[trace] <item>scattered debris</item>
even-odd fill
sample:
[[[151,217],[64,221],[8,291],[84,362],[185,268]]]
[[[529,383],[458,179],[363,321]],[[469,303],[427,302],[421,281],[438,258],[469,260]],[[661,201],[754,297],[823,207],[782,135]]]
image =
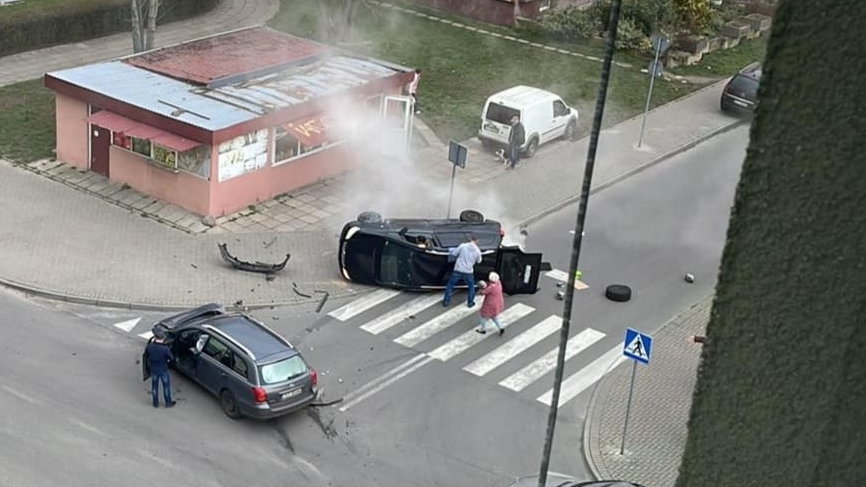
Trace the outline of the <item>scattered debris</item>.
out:
[[[190,263],[190,266],[194,268],[194,269],[198,269],[198,267],[194,264]]]
[[[201,222],[204,225],[208,227],[212,227],[216,226],[216,222],[214,217],[211,215],[206,215],[202,217]]]
[[[272,273],[269,273],[265,275],[266,281],[272,281],[275,279],[276,275]]]
[[[320,293],[324,293],[324,294],[318,305],[316,309],[316,313],[319,313],[323,307],[329,297],[329,293],[326,291],[320,291],[316,290],[313,292]]]
[[[684,280],[688,283],[694,283],[695,279],[695,277],[694,275],[690,273],[686,273],[684,277]]]
[[[272,274],[280,271],[284,269],[292,254],[287,253],[283,262],[275,264],[270,264],[259,262],[247,262],[239,260],[228,251],[226,242],[218,244],[222,258],[236,269],[253,272]]]
[[[312,298],[312,295],[306,294],[298,290],[297,283],[293,281],[293,291],[300,296],[307,298]]]
[[[558,291],[556,294],[556,299],[559,300],[564,300],[565,294],[563,291]]]
[[[268,248],[274,243],[275,243],[277,237],[275,235],[271,240],[267,242],[263,242],[263,246],[266,248]]]
[[[234,305],[238,307],[243,306],[244,301],[241,298],[234,303]]]

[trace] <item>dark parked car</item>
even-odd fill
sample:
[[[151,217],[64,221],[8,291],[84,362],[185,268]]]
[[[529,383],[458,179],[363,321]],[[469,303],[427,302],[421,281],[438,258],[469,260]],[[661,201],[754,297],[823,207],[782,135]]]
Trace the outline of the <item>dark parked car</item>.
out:
[[[757,99],[758,89],[762,74],[762,67],[760,63],[754,63],[739,71],[726,85],[723,91],[720,104],[723,111],[730,111],[742,113],[749,113],[753,112],[758,100]]]
[[[487,279],[489,272],[495,270],[500,274],[503,289],[507,294],[536,293],[539,273],[543,268],[541,253],[525,253],[517,246],[503,245],[504,232],[499,222],[485,219],[481,213],[473,210],[464,210],[458,219],[383,219],[380,214],[373,212],[362,212],[357,219],[346,224],[341,232],[338,255],[339,268],[345,278],[358,283],[418,291],[444,288],[454,264],[449,260],[448,249],[467,241],[471,234],[477,235],[483,259],[475,268],[475,279]]]
[[[194,381],[219,398],[224,413],[234,419],[244,416],[266,419],[284,415],[309,405],[317,396],[317,373],[305,361],[299,352],[290,342],[251,317],[241,313],[227,313],[220,304],[208,304],[161,320],[153,328],[154,336],[165,337],[175,358],[174,368]],[[145,359],[143,361],[145,379],[149,376]]]
[[[579,481],[571,477],[565,475],[552,472],[548,472],[545,487],[643,487],[640,485],[632,482],[609,480],[587,481]],[[537,487],[538,483],[538,474],[518,478],[510,487]]]

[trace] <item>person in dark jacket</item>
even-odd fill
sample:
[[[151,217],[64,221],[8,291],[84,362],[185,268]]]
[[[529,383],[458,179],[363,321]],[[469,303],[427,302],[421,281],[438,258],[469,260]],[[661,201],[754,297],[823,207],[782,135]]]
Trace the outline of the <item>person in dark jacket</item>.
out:
[[[162,382],[165,405],[168,408],[175,406],[175,401],[172,400],[171,391],[169,369],[169,364],[174,358],[168,345],[165,343],[164,338],[155,336],[146,346],[145,353],[148,366],[151,374],[153,407],[157,408],[159,403],[158,398],[159,383]]]
[[[518,166],[520,157],[520,149],[525,141],[525,130],[518,115],[514,115],[511,119],[511,128],[508,141],[508,154],[509,164],[508,169],[513,169]]]

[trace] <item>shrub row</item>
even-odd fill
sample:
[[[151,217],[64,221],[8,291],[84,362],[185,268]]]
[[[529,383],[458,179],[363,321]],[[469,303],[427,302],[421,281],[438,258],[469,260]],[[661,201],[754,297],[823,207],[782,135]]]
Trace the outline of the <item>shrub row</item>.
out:
[[[46,8],[34,8],[36,5],[4,12],[0,11],[0,56],[61,44],[72,43],[126,31],[131,31],[130,20],[130,0],[99,0],[55,3]],[[163,0],[159,17],[159,24],[190,18],[213,9],[221,0]]]

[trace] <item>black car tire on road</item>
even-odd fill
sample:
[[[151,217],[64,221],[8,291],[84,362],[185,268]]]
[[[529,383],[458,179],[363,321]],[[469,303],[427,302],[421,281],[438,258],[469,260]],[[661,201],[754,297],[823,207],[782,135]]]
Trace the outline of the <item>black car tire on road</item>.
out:
[[[381,223],[383,220],[381,214],[373,211],[366,211],[359,214],[356,220],[363,223]]]
[[[608,286],[605,291],[605,296],[609,299],[613,301],[620,302],[626,302],[630,300],[632,295],[632,292],[629,286],[618,284],[614,284]]]
[[[223,389],[220,394],[220,403],[225,414],[232,419],[239,419],[241,416],[240,410],[239,410],[236,399],[234,395],[231,391]]]
[[[475,210],[468,209],[461,211],[459,217],[459,221],[469,223],[480,223],[484,222],[484,217],[482,213]]]

